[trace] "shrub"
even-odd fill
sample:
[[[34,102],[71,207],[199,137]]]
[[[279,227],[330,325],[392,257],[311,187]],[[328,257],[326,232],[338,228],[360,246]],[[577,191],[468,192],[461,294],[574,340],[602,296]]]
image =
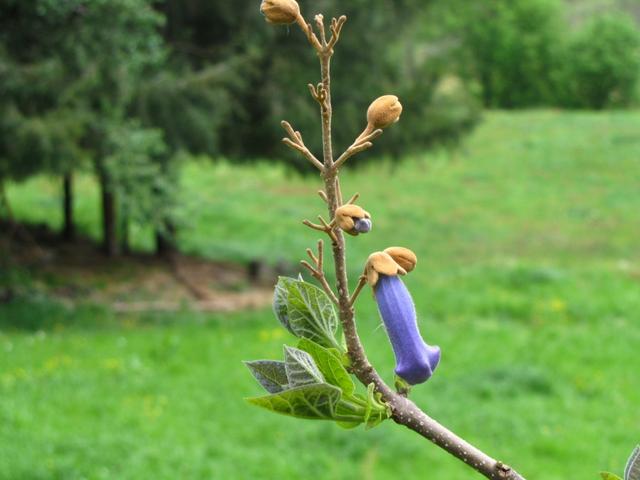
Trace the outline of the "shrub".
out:
[[[607,14],[596,17],[582,29],[576,33],[569,43],[566,54],[564,79],[565,97],[560,103],[572,107],[601,109],[610,106],[628,106],[633,103],[640,77],[640,31],[631,18],[621,14]]]
[[[463,2],[461,11],[465,12],[458,20],[461,49],[462,69],[466,77],[480,81],[483,102],[487,107],[515,108],[552,103],[555,98],[554,87],[554,75],[557,70],[562,34],[562,14],[561,4],[555,0],[497,0],[493,2],[475,2],[471,4]]]

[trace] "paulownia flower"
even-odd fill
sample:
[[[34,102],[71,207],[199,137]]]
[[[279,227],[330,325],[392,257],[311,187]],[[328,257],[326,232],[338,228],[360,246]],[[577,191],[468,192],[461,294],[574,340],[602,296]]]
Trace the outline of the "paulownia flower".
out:
[[[394,261],[403,268],[407,272],[411,272],[415,267],[417,263],[417,258],[414,252],[404,247],[389,247],[384,250],[384,252],[391,256]]]
[[[367,233],[371,230],[372,226],[371,218],[370,214],[360,207],[352,204],[347,204],[336,209],[335,216],[336,223],[342,230],[351,235],[355,236],[361,233]]]
[[[280,25],[284,25],[294,23],[300,14],[300,8],[298,4],[295,0],[263,0],[260,9],[261,12],[269,23]]]
[[[369,257],[365,271],[368,282],[372,285],[380,314],[389,336],[396,359],[395,374],[410,385],[422,383],[430,378],[438,365],[441,357],[441,352],[439,346],[430,346],[422,338],[418,327],[415,307],[410,293],[399,276],[413,269],[417,261],[415,255],[410,250],[399,247],[393,247],[382,252],[376,252]]]
[[[398,97],[394,95],[385,95],[376,99],[369,107],[367,113],[367,119],[369,127],[373,129],[383,129],[398,121],[403,109]]]

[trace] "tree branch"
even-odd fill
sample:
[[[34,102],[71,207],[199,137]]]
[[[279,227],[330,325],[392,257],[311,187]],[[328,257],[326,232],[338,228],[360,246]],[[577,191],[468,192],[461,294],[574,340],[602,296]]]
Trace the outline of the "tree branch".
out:
[[[380,129],[378,129],[364,136],[358,138],[338,159],[335,163],[333,168],[337,170],[350,158],[356,154],[368,149],[373,145],[372,141],[380,136],[384,132]]]
[[[334,258],[337,285],[339,314],[345,337],[352,371],[363,385],[373,384],[392,411],[392,417],[395,422],[405,426],[431,441],[470,466],[487,478],[495,480],[525,480],[516,471],[487,455],[450,431],[428,416],[411,401],[391,389],[382,379],[369,361],[364,350],[356,328],[352,301],[362,289],[357,287],[353,297],[349,295],[344,236],[340,229],[330,230],[334,237],[332,251]],[[382,133],[377,131],[361,135],[347,151],[334,163],[332,151],[331,132],[331,120],[332,114],[330,80],[330,64],[333,48],[338,39],[346,18],[344,16],[337,20],[333,19],[331,29],[333,34],[325,49],[319,50],[322,82],[325,98],[322,110],[322,127],[324,167],[323,176],[330,218],[334,218],[336,209],[340,206],[339,188],[337,180],[338,168],[351,156],[370,147],[371,141]],[[328,225],[324,221],[322,226],[326,229]]]
[[[332,34],[327,46],[328,50],[332,50],[335,45],[338,41],[343,27],[348,18],[344,14],[336,20],[336,18],[332,18],[330,30],[331,28]]]
[[[333,227],[333,223],[327,223],[320,215],[319,218],[321,222],[321,225],[315,224],[306,219],[302,223],[306,226],[312,229],[326,233],[335,244],[337,240],[336,234]]]
[[[317,258],[310,248],[306,250],[308,256],[315,265],[314,267],[306,261],[301,261],[301,264],[310,271],[311,275],[319,281],[323,289],[334,303],[334,304],[338,305],[338,300],[328,282],[324,273],[323,263],[324,251],[324,244],[322,240],[318,240],[317,249],[318,253]]]
[[[301,135],[299,131],[294,131],[293,127],[288,122],[283,120],[280,125],[285,129],[289,137],[281,139],[287,146],[301,153],[317,168],[321,171],[324,171],[324,166],[308,149],[304,143]]]
[[[299,25],[303,32],[306,36],[309,42],[315,50],[319,52],[319,53],[323,51],[323,46],[321,45],[310,24],[307,23],[302,16],[303,15],[298,15],[295,22]]]
[[[359,277],[359,279],[358,283],[353,293],[350,297],[350,305],[352,308],[354,304],[362,290],[366,284],[366,277],[364,274]]]

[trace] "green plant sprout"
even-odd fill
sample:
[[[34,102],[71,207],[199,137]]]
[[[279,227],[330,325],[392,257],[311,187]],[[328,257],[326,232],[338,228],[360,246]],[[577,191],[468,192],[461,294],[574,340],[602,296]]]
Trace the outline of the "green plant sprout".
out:
[[[245,364],[269,395],[247,398],[250,403],[278,413],[305,419],[333,420],[346,429],[362,424],[369,429],[388,419],[405,426],[434,443],[489,479],[525,480],[516,470],[484,453],[431,418],[408,398],[411,388],[430,379],[440,362],[441,348],[426,343],[419,332],[413,299],[400,277],[412,271],[417,266],[417,258],[411,250],[403,247],[391,247],[369,256],[354,291],[350,293],[347,275],[344,232],[354,237],[370,232],[373,226],[372,214],[354,203],[360,198],[357,193],[344,203],[339,178],[339,171],[351,157],[372,147],[375,139],[401,118],[402,106],[396,95],[384,95],[373,101],[367,112],[367,122],[363,131],[346,151],[335,159],[332,148],[331,60],[347,17],[332,18],[327,32],[322,14],[315,15],[316,30],[304,19],[296,0],[262,0],[261,10],[268,22],[277,25],[298,24],[320,60],[321,82],[307,85],[312,97],[318,103],[322,122],[323,155],[321,160],[307,148],[300,133],[284,120],[281,124],[287,135],[282,142],[297,151],[319,170],[324,186],[318,193],[328,208],[329,221],[318,215],[319,223],[303,220],[304,225],[328,235],[335,268],[335,291],[324,273],[324,241],[318,240],[317,252],[307,249],[309,260],[300,262],[320,284],[320,288],[299,278],[280,278],[275,288],[273,310],[281,324],[299,340],[296,347],[284,346],[284,361],[268,360],[250,361]],[[389,387],[368,360],[357,331],[354,312],[357,298],[368,283],[371,287],[396,357],[396,389]],[[357,388],[353,376],[364,386]],[[634,476],[624,480],[640,480]]]

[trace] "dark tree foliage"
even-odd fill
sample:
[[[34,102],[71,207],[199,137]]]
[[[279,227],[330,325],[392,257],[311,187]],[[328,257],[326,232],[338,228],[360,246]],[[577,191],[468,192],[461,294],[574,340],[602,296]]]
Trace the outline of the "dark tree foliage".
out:
[[[213,2],[202,0],[167,0],[161,9],[168,14],[165,35],[172,47],[176,59],[203,70],[213,64],[218,68],[220,84],[226,84],[225,94],[219,94],[220,101],[211,110],[211,116],[221,123],[217,143],[221,154],[239,159],[282,158],[303,169],[307,166],[280,146],[279,140],[283,135],[279,122],[285,110],[297,112],[292,124],[302,131],[314,132],[317,121],[316,104],[305,94],[309,73],[314,71],[316,59],[303,42],[292,42],[286,37],[302,35],[295,26],[278,28],[255,28],[265,22],[259,11],[259,2],[252,0]],[[305,15],[311,22],[315,13],[321,11],[347,15],[350,34],[346,35],[340,52],[334,59],[333,76],[338,87],[334,93],[336,123],[345,127],[335,132],[337,148],[348,146],[365,125],[365,111],[371,101],[381,94],[394,93],[400,97],[405,107],[403,135],[391,135],[377,146],[377,152],[407,152],[409,148],[419,149],[439,141],[456,138],[477,121],[477,106],[461,82],[448,82],[449,87],[443,88],[442,54],[424,54],[425,42],[420,36],[433,2],[426,1],[356,0],[347,3],[334,0],[309,1],[301,0],[300,5]],[[305,139],[311,148],[319,149],[321,140],[310,135]]]
[[[466,77],[477,79],[481,85],[483,104],[489,107],[518,108],[534,105],[552,105],[556,99],[554,87],[562,43],[563,10],[559,0],[497,0],[490,2],[465,2],[464,14],[459,19],[459,33],[461,40],[462,67]]]
[[[557,0],[497,0],[489,2],[474,2],[467,0],[450,0],[439,5],[437,17],[441,20],[440,39],[450,37],[452,47],[450,65],[464,78],[471,82],[477,82],[484,106],[495,108],[520,108],[534,106],[560,106],[578,108],[630,107],[638,101],[637,94],[640,82],[640,55],[638,48],[640,29],[637,19],[633,19],[631,4],[624,8],[624,2],[609,2],[606,9],[594,9],[587,15],[576,15],[572,2]]]
[[[640,75],[640,29],[627,14],[605,14],[592,19],[571,38],[564,63],[563,92],[564,104],[571,107],[600,109],[610,106],[625,106],[633,102]]]
[[[163,19],[152,7],[148,0],[36,0],[27,2],[16,0],[1,0],[0,5],[0,101],[0,177],[23,178],[33,173],[44,171],[67,174],[85,162],[94,166],[103,190],[104,243],[107,251],[114,254],[117,249],[116,233],[117,211],[117,195],[123,176],[115,176],[106,159],[129,152],[130,142],[113,142],[113,138],[127,122],[128,110],[142,79],[159,68],[166,55],[159,32]],[[128,124],[125,134],[132,136],[137,132],[150,138],[153,133],[138,125]],[[154,145],[145,156],[146,161],[152,162],[151,154],[159,148]],[[162,139],[156,135],[153,139],[161,145]],[[65,194],[71,190],[65,180]]]

